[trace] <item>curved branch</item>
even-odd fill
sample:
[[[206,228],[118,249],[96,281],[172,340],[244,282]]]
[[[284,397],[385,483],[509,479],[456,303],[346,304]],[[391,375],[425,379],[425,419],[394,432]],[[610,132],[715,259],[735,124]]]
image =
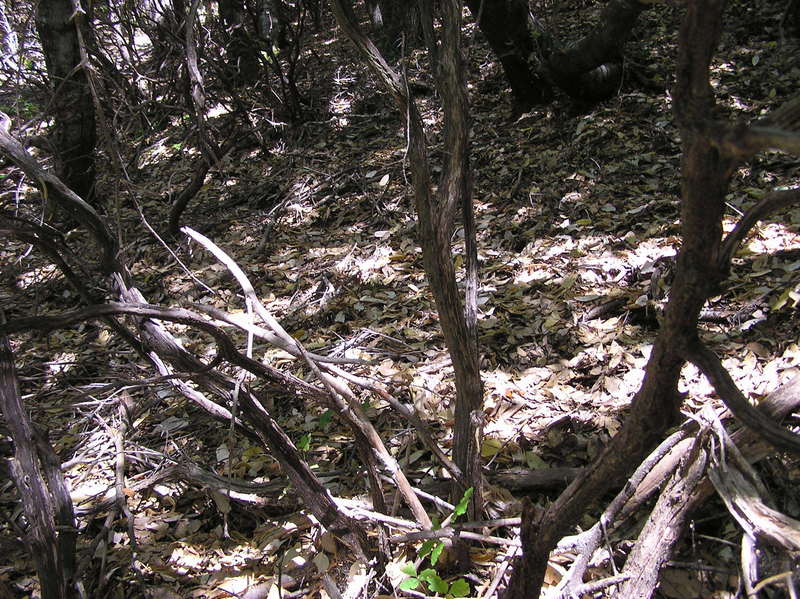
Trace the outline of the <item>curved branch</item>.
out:
[[[54,199],[58,206],[73,216],[78,223],[86,223],[103,251],[102,267],[105,274],[120,269],[117,260],[118,247],[116,239],[94,208],[80,197],[54,174],[42,168],[36,160],[29,154],[18,140],[9,133],[11,120],[4,112],[0,111],[0,148],[39,188],[45,200]]]
[[[0,334],[9,334],[32,330],[50,331],[71,326],[84,321],[101,318],[112,315],[127,315],[143,318],[174,322],[195,327],[213,337],[217,345],[219,355],[230,363],[240,367],[255,375],[304,393],[317,397],[322,391],[303,381],[245,356],[240,353],[225,332],[215,325],[205,320],[198,314],[182,308],[169,308],[143,303],[125,303],[109,302],[57,315],[16,319],[0,326]],[[209,365],[199,365],[202,372],[212,368],[217,359]],[[186,366],[185,359],[178,362]],[[163,356],[170,359],[175,356]]]
[[[800,454],[800,436],[793,434],[775,422],[767,415],[748,402],[714,352],[707,348],[698,341],[688,347],[686,351],[686,359],[694,364],[707,378],[726,406],[737,419],[748,428],[777,447]]]
[[[726,236],[721,245],[717,265],[720,273],[729,273],[730,263],[741,243],[755,224],[769,214],[794,204],[800,202],[800,187],[794,189],[775,191],[769,193],[756,204],[749,209],[739,221],[733,230]]]
[[[715,142],[722,151],[741,160],[748,160],[758,153],[769,149],[782,151],[794,154],[800,154],[800,96],[797,96],[764,118],[749,125],[742,124],[729,128],[723,127],[716,136]]]
[[[577,592],[584,579],[584,575],[595,552],[600,546],[620,514],[647,476],[677,444],[689,436],[693,423],[688,426],[685,425],[666,439],[641,463],[622,489],[608,505],[598,521],[589,529],[573,537],[567,537],[559,542],[559,549],[574,551],[578,556],[557,586],[562,596],[583,596]]]

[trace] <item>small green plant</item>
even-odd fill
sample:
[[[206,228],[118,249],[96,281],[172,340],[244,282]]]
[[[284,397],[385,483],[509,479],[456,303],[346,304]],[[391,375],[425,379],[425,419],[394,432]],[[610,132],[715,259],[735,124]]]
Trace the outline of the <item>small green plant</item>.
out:
[[[304,433],[300,438],[297,443],[297,448],[302,452],[306,452],[310,450],[311,438],[311,433]]]
[[[319,426],[324,430],[326,430],[328,426],[331,422],[334,414],[332,410],[329,409],[321,415],[318,420]]]
[[[418,552],[418,558],[422,560],[428,557],[431,567],[418,571],[416,565],[408,562],[400,571],[410,576],[399,585],[400,590],[413,590],[424,584],[430,592],[444,596],[448,599],[460,598],[468,596],[470,592],[470,586],[462,577],[450,583],[446,582],[436,571],[435,567],[445,547],[444,541],[437,539],[429,539],[424,542]],[[466,491],[454,509],[449,519],[451,524],[466,512],[474,490],[471,486]]]
[[[412,563],[408,563],[400,571],[410,576],[399,585],[400,590],[414,590],[424,583],[429,591],[438,595],[443,595],[448,599],[459,598],[468,596],[470,592],[470,586],[462,577],[450,583],[442,579],[434,568],[427,568],[417,573],[416,566]]]

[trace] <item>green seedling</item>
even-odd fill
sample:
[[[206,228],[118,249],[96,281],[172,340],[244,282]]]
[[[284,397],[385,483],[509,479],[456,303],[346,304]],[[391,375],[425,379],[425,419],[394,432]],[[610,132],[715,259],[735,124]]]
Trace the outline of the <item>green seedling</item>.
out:
[[[424,569],[418,572],[415,564],[407,563],[400,571],[410,576],[399,585],[400,590],[413,590],[423,585],[431,592],[449,599],[459,598],[468,596],[470,592],[469,584],[461,577],[450,583],[441,578],[435,569],[437,563],[445,547],[444,541],[436,539],[429,539],[424,542],[418,552],[418,558],[423,561],[427,556],[432,567]],[[450,523],[454,522],[459,517],[466,513],[474,490],[471,486],[465,492],[461,499],[455,507],[450,517]],[[441,528],[437,524],[434,529]]]
[[[467,597],[470,592],[470,586],[462,577],[450,583],[442,579],[433,568],[427,568],[417,572],[416,566],[412,563],[408,563],[400,570],[405,574],[410,576],[399,585],[400,590],[415,590],[424,584],[428,591],[438,595],[442,595],[447,599],[451,599]]]
[[[322,429],[327,429],[327,426],[331,423],[333,416],[333,411],[329,409],[322,414],[318,419],[319,425]]]

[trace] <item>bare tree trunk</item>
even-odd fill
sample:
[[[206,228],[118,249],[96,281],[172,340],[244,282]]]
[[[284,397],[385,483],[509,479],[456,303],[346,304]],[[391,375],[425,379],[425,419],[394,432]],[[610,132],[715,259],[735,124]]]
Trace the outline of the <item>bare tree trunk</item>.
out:
[[[84,19],[77,18],[72,0],[40,0],[36,10],[36,24],[45,58],[50,84],[53,90],[52,108],[55,121],[55,146],[57,153],[57,171],[60,178],[83,199],[91,201],[95,183],[95,163],[93,154],[96,142],[95,115],[85,66],[82,62],[77,28]]]
[[[679,375],[688,351],[696,341],[698,316],[703,305],[719,281],[720,275],[717,265],[722,233],[721,222],[731,163],[700,131],[700,126],[709,121],[714,101],[708,78],[708,67],[719,37],[721,26],[722,0],[698,0],[689,3],[680,38],[676,88],[674,92],[676,120],[681,124],[683,141],[682,232],[683,243],[678,258],[675,278],[661,331],[651,352],[642,386],[633,400],[630,414],[621,429],[598,458],[576,479],[548,509],[538,513],[529,503],[524,510],[522,526],[523,555],[516,562],[506,597],[510,599],[530,598],[539,596],[550,551],[567,530],[578,520],[586,506],[613,486],[620,485],[626,477],[660,440],[667,429],[677,422],[682,398],[677,387]]]
[[[532,61],[534,56],[544,54],[534,42],[534,33],[531,29],[531,15],[527,0],[466,0],[466,4],[470,10],[477,24],[502,66],[510,86],[516,112],[523,112],[533,106],[547,101],[553,96],[550,84],[537,72]]]
[[[476,514],[482,510],[482,480],[479,452],[483,421],[481,380],[475,321],[476,314],[477,256],[472,211],[467,102],[463,78],[464,69],[460,52],[461,5],[455,0],[444,1],[442,18],[443,28],[437,83],[444,107],[445,117],[444,144],[448,152],[437,194],[433,193],[423,125],[415,103],[411,99],[401,78],[386,62],[376,47],[359,29],[351,6],[344,0],[334,0],[332,4],[339,25],[356,46],[372,70],[395,99],[402,114],[407,116],[408,150],[418,221],[418,233],[423,252],[424,268],[434,297],[447,347],[450,353],[455,373],[456,397],[455,405],[454,460],[464,477],[456,483],[454,494],[460,496],[468,486],[474,489],[471,513]],[[467,282],[466,299],[462,300],[458,287],[450,244],[458,208],[463,210],[467,243]]]
[[[68,599],[76,595],[70,580],[75,565],[75,526],[71,503],[60,470],[52,464],[52,448],[47,447],[43,456],[39,449],[45,443],[34,428],[22,403],[11,348],[4,334],[0,339],[0,408],[15,445],[15,456],[11,463],[11,473],[20,496],[28,527],[26,543],[40,580],[42,599]],[[64,528],[57,532],[56,524]]]

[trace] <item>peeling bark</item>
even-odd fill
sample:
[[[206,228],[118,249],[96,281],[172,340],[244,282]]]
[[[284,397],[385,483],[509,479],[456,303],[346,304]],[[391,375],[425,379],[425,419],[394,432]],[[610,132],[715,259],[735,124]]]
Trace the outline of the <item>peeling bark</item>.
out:
[[[476,329],[477,252],[475,247],[471,192],[471,171],[469,161],[469,122],[460,45],[461,5],[454,0],[443,3],[443,30],[438,59],[437,85],[444,107],[444,145],[448,150],[438,191],[433,193],[424,129],[417,108],[399,74],[392,69],[372,42],[359,29],[350,4],[343,0],[335,0],[332,4],[339,25],[359,50],[368,65],[396,100],[399,110],[407,119],[408,153],[418,220],[418,235],[423,252],[423,264],[435,301],[445,340],[455,371],[456,398],[453,460],[464,475],[463,484],[457,480],[453,495],[460,499],[464,485],[473,487],[474,491],[470,514],[481,512],[480,438],[483,424],[483,403]],[[466,245],[467,281],[465,299],[460,296],[450,243],[458,208],[464,216]]]

